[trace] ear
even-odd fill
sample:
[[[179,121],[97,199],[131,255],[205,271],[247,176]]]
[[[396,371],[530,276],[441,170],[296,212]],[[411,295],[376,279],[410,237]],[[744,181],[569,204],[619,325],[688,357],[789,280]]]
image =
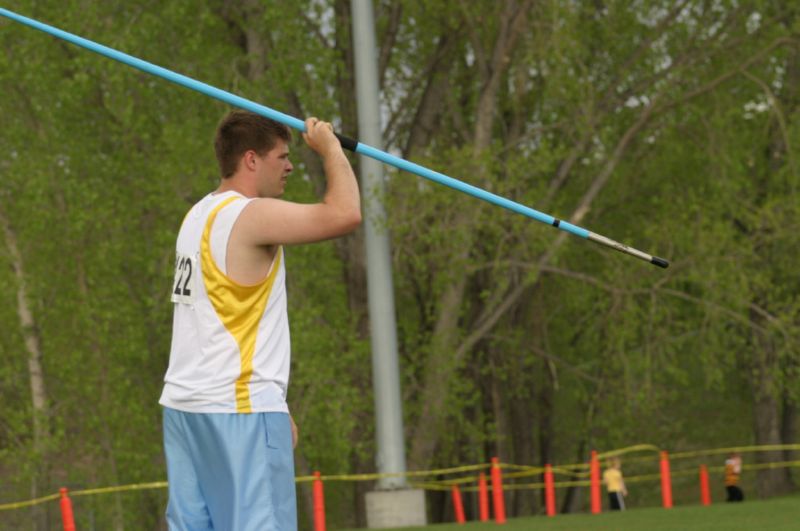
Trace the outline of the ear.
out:
[[[244,153],[242,161],[246,169],[253,172],[256,168],[256,158],[257,156],[254,150],[249,150]]]

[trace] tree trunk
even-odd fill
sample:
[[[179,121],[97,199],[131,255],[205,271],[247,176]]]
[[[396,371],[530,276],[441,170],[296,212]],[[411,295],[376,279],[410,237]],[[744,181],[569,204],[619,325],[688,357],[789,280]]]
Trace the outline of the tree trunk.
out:
[[[782,444],[789,445],[796,444],[798,437],[798,409],[796,404],[790,395],[788,390],[784,389],[783,404],[783,411],[781,429],[781,436]],[[795,461],[797,452],[790,450],[783,450],[783,461]],[[786,480],[794,489],[794,484],[792,472],[792,468],[788,467],[784,469],[786,474]]]
[[[762,376],[761,381],[757,383],[754,407],[756,445],[777,445],[782,444],[780,402],[776,400],[770,387],[773,379],[767,376]],[[761,498],[766,498],[790,493],[792,489],[787,469],[783,468],[766,468],[758,471],[756,484],[758,493]],[[784,451],[777,450],[757,453],[756,458],[758,463],[781,462],[784,458]]]
[[[754,330],[753,352],[751,357],[753,365],[752,372],[752,388],[755,441],[757,445],[782,445],[782,395],[777,356],[773,342],[763,337],[761,332]],[[762,499],[791,492],[791,484],[784,468],[766,468],[758,470],[756,485],[758,494]],[[783,461],[784,452],[779,450],[756,453],[757,463],[767,463]],[[751,318],[757,322],[762,318],[758,315],[752,313]]]
[[[571,486],[567,488],[562,504],[560,512],[567,514],[580,512],[582,507],[584,493],[588,490],[584,487]],[[582,438],[578,445],[576,456],[576,462],[580,462],[586,460],[586,441]]]
[[[89,344],[89,348],[94,358],[94,362],[98,370],[98,380],[95,387],[99,389],[99,404],[111,404],[111,399],[109,385],[112,380],[108,373],[108,365],[110,361],[104,353],[95,328],[87,325],[85,337]],[[106,471],[110,476],[105,476],[114,486],[120,483],[116,456],[114,450],[114,433],[108,417],[108,413],[98,413],[100,430],[97,434],[100,439],[100,445],[104,452],[108,467]],[[86,277],[85,268],[85,261],[81,253],[76,256],[78,283],[80,298],[79,303],[85,308],[92,308],[89,295],[89,288]],[[122,495],[116,491],[113,495],[113,531],[124,531],[124,524],[125,516],[122,503]],[[95,322],[94,316],[89,313],[85,322]],[[64,211],[64,217],[68,220],[68,215]]]
[[[788,399],[788,384],[784,363],[780,360],[774,340],[763,332],[753,330],[752,380],[756,442],[760,445],[775,445],[785,443],[794,438],[795,405]],[[786,85],[782,100],[772,101],[776,108],[770,128],[770,141],[765,151],[768,171],[757,183],[758,202],[762,202],[779,190],[772,190],[774,179],[788,164],[791,173],[797,173],[787,129],[786,116],[792,116],[800,103],[800,68],[797,61],[800,52],[794,47],[790,50],[787,65]],[[757,488],[761,498],[790,493],[793,487],[789,470],[785,468],[759,470],[757,476]],[[768,308],[769,296],[757,295],[751,309],[751,321],[768,326],[763,314],[753,308]],[[758,463],[778,462],[786,459],[786,451],[771,451],[757,453]],[[770,89],[759,80],[751,76],[771,99]]]
[[[49,437],[49,412],[42,359],[41,341],[29,300],[24,263],[18,244],[17,236],[9,222],[4,210],[0,206],[0,222],[17,284],[17,313],[27,355],[28,374],[31,393],[33,440],[33,462],[41,463],[34,470],[31,480],[31,498],[42,496],[43,486],[47,485],[47,441]],[[40,505],[32,509],[35,529],[46,529],[46,513]]]
[[[447,381],[448,375],[457,364],[452,355],[451,346],[455,344],[458,331],[457,325],[466,281],[462,276],[450,284],[438,303],[439,315],[433,334],[433,345],[424,372],[424,381],[421,403],[424,407],[413,431],[412,444],[409,460],[411,469],[423,470],[427,468],[434,454],[441,425],[445,417],[446,389],[441,383]]]
[[[522,392],[521,396],[511,397],[506,393],[504,397],[509,411],[510,422],[508,428],[508,436],[511,442],[512,459],[514,463],[527,464],[534,464],[535,460],[534,435],[535,421],[532,417],[532,412],[537,410],[534,404],[536,395],[535,388],[527,374],[521,370],[515,375],[525,380],[514,385]],[[512,491],[514,495],[510,514],[514,516],[526,516],[535,514],[537,505],[537,491],[524,489]],[[532,476],[527,481],[536,481],[540,478]]]
[[[445,290],[438,304],[438,315],[433,335],[433,346],[424,370],[424,383],[420,402],[425,405],[411,437],[412,445],[409,460],[413,468],[426,469],[433,457],[440,429],[446,417],[444,406],[447,400],[447,387],[440,384],[447,379],[448,372],[460,363],[464,353],[455,354],[460,334],[459,319],[467,285],[466,276],[462,274],[452,281]],[[497,106],[500,83],[510,64],[510,55],[524,28],[524,21],[531,5],[529,1],[519,5],[513,0],[507,0],[504,5],[502,18],[491,56],[491,62],[478,67],[483,78],[478,103],[477,118],[473,133],[473,152],[475,156],[476,175],[485,175],[476,159],[490,146],[492,129]],[[474,216],[474,212],[460,211],[453,222],[458,226],[466,225]],[[471,249],[471,241],[466,241],[462,247],[456,260],[460,263],[465,263]],[[474,25],[479,22],[468,18],[465,23]],[[481,47],[476,40],[474,45]]]
[[[540,465],[553,464],[554,457],[553,455],[554,437],[553,420],[555,400],[555,368],[551,360],[541,359],[539,384],[537,395],[536,405],[538,429]],[[544,506],[544,492],[541,493],[541,502]]]
[[[433,54],[426,69],[429,74],[426,78],[425,86],[410,127],[403,151],[404,157],[410,161],[415,152],[428,144],[435,131],[441,126],[441,118],[443,111],[441,103],[451,88],[451,79],[446,69],[445,61],[451,58],[449,53],[452,49],[453,39],[444,34],[440,39],[436,50]]]

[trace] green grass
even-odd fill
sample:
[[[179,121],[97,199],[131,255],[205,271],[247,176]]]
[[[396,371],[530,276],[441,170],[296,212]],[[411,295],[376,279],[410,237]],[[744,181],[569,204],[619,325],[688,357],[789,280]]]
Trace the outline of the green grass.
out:
[[[717,503],[707,507],[699,506],[684,506],[666,510],[662,508],[633,509],[620,513],[558,515],[551,518],[542,516],[525,518],[511,519],[501,528],[507,531],[541,531],[559,530],[582,531],[603,530],[614,531],[629,530],[686,531],[787,530],[800,530],[800,497],[795,496],[761,501],[748,501],[738,504]],[[465,525],[449,524],[440,524],[423,527],[403,528],[404,531],[420,530],[437,531],[494,531],[498,529],[497,524],[472,522]]]

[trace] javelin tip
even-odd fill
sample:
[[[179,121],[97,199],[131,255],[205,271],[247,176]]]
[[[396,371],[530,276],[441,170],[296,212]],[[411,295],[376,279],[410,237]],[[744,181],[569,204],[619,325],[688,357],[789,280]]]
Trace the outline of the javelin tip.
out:
[[[651,259],[651,263],[657,266],[665,269],[669,267],[669,262],[665,259],[654,256]]]

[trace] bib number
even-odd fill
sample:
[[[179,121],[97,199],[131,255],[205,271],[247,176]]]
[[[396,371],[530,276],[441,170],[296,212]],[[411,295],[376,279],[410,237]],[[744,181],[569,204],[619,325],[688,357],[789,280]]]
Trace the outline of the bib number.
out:
[[[171,299],[172,302],[192,305],[195,300],[196,277],[200,272],[198,267],[196,258],[178,253],[176,256],[175,273]]]

